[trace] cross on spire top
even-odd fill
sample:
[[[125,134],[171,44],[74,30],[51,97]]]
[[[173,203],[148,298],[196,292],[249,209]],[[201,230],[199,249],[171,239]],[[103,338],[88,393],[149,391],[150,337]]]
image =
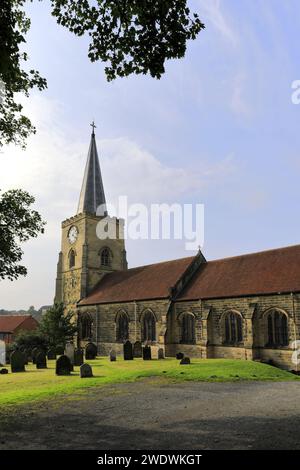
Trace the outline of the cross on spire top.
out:
[[[93,121],[90,125],[92,127],[93,131],[92,130],[92,135],[96,134],[95,133],[94,131],[97,126],[95,125],[94,120]]]

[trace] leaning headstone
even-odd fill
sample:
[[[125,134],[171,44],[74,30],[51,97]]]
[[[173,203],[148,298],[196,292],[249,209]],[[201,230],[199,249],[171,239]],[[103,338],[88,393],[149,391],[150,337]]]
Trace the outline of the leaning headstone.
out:
[[[111,350],[109,354],[109,357],[111,362],[115,362],[116,360],[116,354],[115,350]]]
[[[36,368],[39,369],[46,369],[47,367],[47,363],[46,354],[42,351],[38,353],[36,357]]]
[[[143,353],[143,360],[151,360],[151,347],[149,346],[144,346],[142,351]]]
[[[141,358],[142,356],[142,343],[140,341],[136,341],[134,344],[133,349],[133,354],[134,358]]]
[[[181,359],[180,363],[181,365],[185,365],[190,364],[190,359],[189,357],[185,357]]]
[[[3,368],[1,369],[0,370],[0,374],[3,375],[8,374],[8,369],[4,368]]]
[[[184,354],[181,352],[180,352],[176,354],[176,359],[181,360],[184,358]]]
[[[69,358],[65,355],[61,355],[56,361],[56,375],[70,375],[70,373],[72,369],[72,365]]]
[[[158,351],[158,359],[160,360],[165,358],[164,351],[164,349],[163,348],[159,348]]]
[[[14,372],[24,372],[25,370],[25,360],[24,356],[22,352],[18,350],[15,350],[11,355],[10,359],[11,365],[11,371]]]
[[[65,349],[65,354],[70,360],[72,365],[73,363],[74,365],[74,356],[75,348],[73,343],[71,342],[70,342],[66,344]]]
[[[77,366],[81,366],[84,362],[84,357],[83,350],[79,348],[74,350],[74,365]]]
[[[86,378],[93,377],[92,367],[89,364],[85,363],[80,366],[80,377],[82,378]]]
[[[56,360],[57,355],[56,352],[55,348],[50,348],[47,353],[47,359],[50,360]]]
[[[93,343],[88,343],[85,348],[85,359],[88,360],[92,360],[96,358],[97,354],[97,346]]]
[[[133,360],[133,350],[132,343],[128,340],[124,343],[123,348],[123,352],[124,360]]]

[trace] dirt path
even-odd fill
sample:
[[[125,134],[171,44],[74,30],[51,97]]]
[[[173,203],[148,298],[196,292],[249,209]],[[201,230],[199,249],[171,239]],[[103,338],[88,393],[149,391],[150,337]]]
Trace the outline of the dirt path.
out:
[[[118,385],[99,389],[91,389],[83,395],[42,405],[38,408],[26,405],[8,420],[1,420],[0,429],[0,449],[188,449],[296,449],[300,447],[300,384],[295,382],[203,383],[194,383],[172,384],[144,382]]]

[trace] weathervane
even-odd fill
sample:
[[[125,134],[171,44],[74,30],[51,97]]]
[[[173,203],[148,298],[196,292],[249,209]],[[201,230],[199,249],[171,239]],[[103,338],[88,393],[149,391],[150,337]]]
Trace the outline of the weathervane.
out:
[[[95,133],[94,130],[95,130],[96,126],[94,122],[94,119],[93,122],[89,125],[93,128],[92,135],[96,134]]]

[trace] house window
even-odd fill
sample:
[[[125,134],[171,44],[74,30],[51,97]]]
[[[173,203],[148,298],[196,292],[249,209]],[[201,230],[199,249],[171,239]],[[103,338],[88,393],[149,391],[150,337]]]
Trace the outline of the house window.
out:
[[[194,315],[187,313],[182,316],[181,329],[181,343],[186,344],[194,344],[195,342],[195,319]]]
[[[154,314],[150,311],[147,311],[144,315],[142,321],[142,341],[156,341],[156,322]]]
[[[72,250],[70,250],[69,255],[69,267],[70,269],[74,267],[75,265],[75,259],[76,257],[75,252],[72,248]]]
[[[118,314],[116,321],[116,341],[121,342],[128,340],[129,336],[129,323],[127,314],[124,312],[122,312]]]
[[[107,248],[105,248],[101,251],[100,256],[100,262],[102,266],[110,266],[111,264],[111,254],[109,249]]]
[[[267,319],[267,324],[268,340],[266,346],[271,346],[275,347],[282,346],[288,346],[288,335],[287,316],[283,313],[279,311],[275,310],[268,314]]]
[[[92,336],[92,328],[93,322],[91,317],[89,316],[91,315],[82,315],[80,319],[80,336],[82,340],[90,340]]]
[[[224,320],[225,322],[225,339],[224,343],[227,344],[236,344],[242,342],[243,338],[242,325],[242,319],[241,315],[235,312],[231,312],[227,313]]]

